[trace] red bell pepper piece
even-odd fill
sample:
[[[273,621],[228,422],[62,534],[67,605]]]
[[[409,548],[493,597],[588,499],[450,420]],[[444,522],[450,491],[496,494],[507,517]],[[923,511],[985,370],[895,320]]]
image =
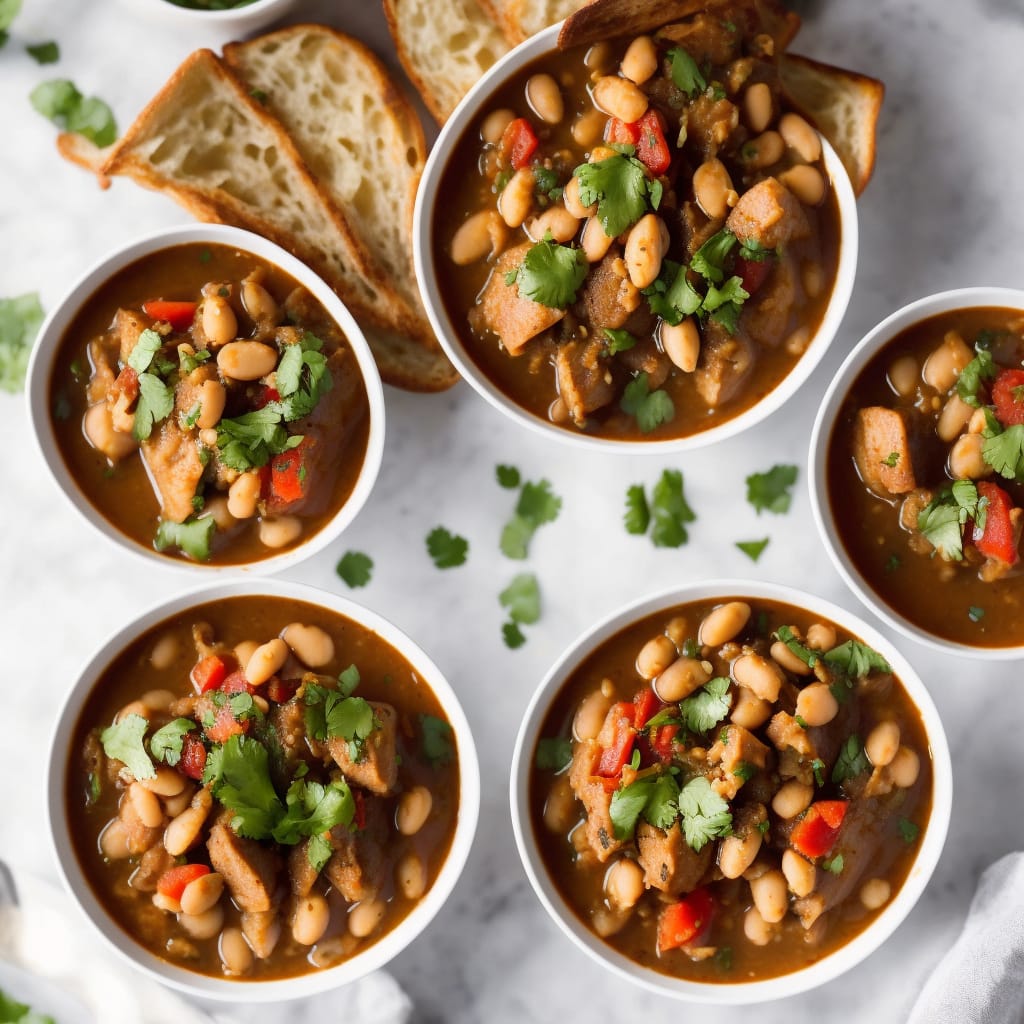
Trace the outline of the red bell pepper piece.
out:
[[[175,331],[182,332],[186,331],[193,323],[197,307],[197,302],[160,300],[150,300],[143,303],[142,307],[144,312],[155,320],[168,322]]]
[[[640,139],[640,122],[627,123],[616,117],[610,117],[606,125],[604,136],[606,142],[610,143],[636,146]]]
[[[219,687],[226,677],[228,665],[224,659],[217,655],[208,655],[194,665],[190,674],[190,678],[197,693],[202,694]]]
[[[790,842],[794,849],[812,859],[827,854],[836,841],[848,808],[849,802],[845,800],[833,800],[814,802],[791,832]]]
[[[773,266],[773,260],[769,258],[762,261],[748,260],[738,255],[734,264],[734,275],[741,277],[743,289],[751,296],[758,291],[768,276]]]
[[[673,745],[674,739],[680,728],[677,724],[665,724],[654,730],[649,742],[653,752],[661,762],[666,763],[671,762],[673,755]]]
[[[116,398],[117,395],[123,394],[130,405],[139,395],[138,373],[132,366],[125,366],[119,373],[110,390],[110,394]]]
[[[642,730],[650,718],[655,714],[661,703],[651,688],[648,687],[637,692],[634,698],[634,726],[637,731]]]
[[[229,705],[225,704],[216,711],[214,722],[208,726],[204,726],[204,731],[207,737],[214,743],[225,743],[231,736],[246,734],[250,728],[250,720],[238,721],[235,717]]]
[[[658,947],[659,953],[678,948],[692,942],[709,928],[714,914],[714,901],[707,888],[701,887],[694,890],[679,902],[665,906],[660,915],[658,929]]]
[[[157,881],[157,891],[170,899],[179,900],[186,887],[193,881],[209,873],[211,869],[207,866],[202,864],[184,864],[169,869],[161,875]]]
[[[671,164],[671,151],[665,138],[662,114],[650,107],[636,124],[640,134],[636,143],[636,157],[657,177],[667,172]]]
[[[527,165],[538,145],[538,139],[529,121],[524,118],[517,118],[509,123],[504,132],[500,144],[500,150],[503,157],[517,170]]]
[[[976,524],[973,528],[972,539],[979,552],[989,558],[996,559],[1009,565],[1015,565],[1019,560],[1018,542],[1019,538],[1011,516],[1014,506],[1012,500],[1005,490],[991,481],[979,481],[977,487],[980,497],[988,500],[984,528],[980,532]]]
[[[630,757],[636,734],[633,724],[635,715],[634,707],[631,703],[622,702],[615,704],[608,713],[615,725],[611,743],[603,749],[595,774],[607,778],[617,778]]]
[[[177,767],[180,772],[190,778],[197,781],[201,780],[206,766],[207,750],[199,737],[190,732],[183,735],[181,755]]]
[[[999,373],[992,385],[992,395],[997,419],[1005,426],[1024,425],[1024,370],[1006,369]]]
[[[267,699],[275,703],[285,703],[293,697],[301,681],[297,679],[283,680],[275,675],[268,681],[265,692]]]
[[[313,443],[308,437],[295,448],[281,453],[271,458],[269,475],[266,481],[266,498],[268,511],[279,513],[287,509],[304,498],[309,484],[308,473],[309,458]]]
[[[243,671],[236,670],[224,678],[219,687],[222,692],[226,694],[232,695],[244,692],[249,693],[254,693],[256,688],[249,683]]]

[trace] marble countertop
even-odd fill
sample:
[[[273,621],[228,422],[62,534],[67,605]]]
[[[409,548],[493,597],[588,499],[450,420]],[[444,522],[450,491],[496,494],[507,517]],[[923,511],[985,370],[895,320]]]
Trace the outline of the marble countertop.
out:
[[[1020,54],[1024,49],[1024,10],[1016,0],[868,0],[854,4],[807,0],[797,51],[875,73],[887,83],[876,177],[861,201],[861,264],[852,303],[833,347],[804,389],[763,427],[708,451],[677,457],[609,457],[552,446],[504,419],[464,384],[436,397],[387,390],[388,434],[380,481],[366,508],[341,541],[288,576],[331,590],[346,589],[333,568],[349,547],[369,553],[377,566],[370,586],[351,595],[393,620],[429,651],[461,695],[482,753],[483,805],[478,838],[457,893],[420,940],[390,966],[415,1003],[415,1021],[498,1023],[576,1018],[676,1020],[686,1009],[613,980],[560,935],[533,897],[515,851],[507,806],[508,769],[517,725],[535,685],[558,654],[584,628],[622,603],[682,581],[720,575],[788,581],[865,614],[834,571],[814,530],[806,484],[806,446],[817,403],[843,356],[872,325],[899,306],[932,291],[971,284],[1020,285],[1024,208],[1017,193],[1024,148],[1020,125]],[[38,291],[47,310],[90,262],[142,231],[188,220],[172,202],[121,179],[108,192],[55,154],[53,127],[31,109],[26,95],[38,81],[59,75],[111,103],[123,129],[188,51],[225,40],[152,26],[126,1],[27,0],[0,58],[0,102],[8,127],[0,167],[0,296]],[[0,394],[0,425],[7,482],[0,490],[0,639],[6,704],[0,767],[0,857],[53,878],[41,770],[56,711],[78,668],[102,639],[136,611],[188,586],[180,572],[145,567],[98,540],[57,494],[38,458],[20,397]],[[1015,753],[1024,727],[1024,703],[1014,698],[1020,667],[944,657],[904,639],[899,644],[931,688],[950,735],[956,779],[953,819],[945,852],[925,897],[889,942],[860,966],[816,992],[758,1009],[762,1024],[796,1020],[895,1021],[903,1019],[924,980],[959,930],[978,875],[986,864],[1023,843],[1018,813],[1024,763]],[[497,536],[513,499],[493,482],[496,463],[515,463],[527,479],[547,478],[564,501],[560,519],[537,533],[526,568],[539,575],[544,613],[518,652],[502,645],[497,594],[523,566],[501,556]],[[621,525],[624,492],[632,482],[652,484],[667,467],[682,469],[697,518],[688,545],[672,552],[626,534]],[[301,2],[292,19],[324,20],[369,41],[393,66],[395,62],[379,5]],[[744,477],[777,462],[796,462],[802,470],[790,514],[758,518],[744,500]],[[470,558],[460,569],[439,573],[425,554],[424,537],[440,523],[470,539]],[[61,44],[61,63],[41,69],[24,54],[23,45],[53,38]],[[772,542],[755,566],[733,542],[768,535]],[[717,1009],[719,1024],[748,1019],[749,1011]]]

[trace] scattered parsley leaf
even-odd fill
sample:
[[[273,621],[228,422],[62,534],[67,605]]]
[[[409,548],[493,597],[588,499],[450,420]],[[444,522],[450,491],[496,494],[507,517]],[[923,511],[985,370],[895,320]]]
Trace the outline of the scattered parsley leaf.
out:
[[[649,179],[644,165],[634,157],[617,153],[606,159],[577,166],[573,172],[579,182],[580,201],[583,207],[598,203],[597,216],[607,236],[616,238],[647,213],[648,197],[656,210],[661,191],[660,183]]]
[[[185,718],[176,718],[164,725],[154,733],[150,740],[150,751],[154,759],[160,760],[172,767],[176,766],[180,759],[184,735],[196,728],[196,724],[193,720]]]
[[[532,624],[538,621],[540,614],[540,593],[536,576],[531,573],[524,573],[516,576],[499,596],[500,605],[508,610],[511,621],[518,624]]]
[[[976,409],[982,404],[978,396],[983,382],[987,380],[994,380],[999,371],[989,351],[983,347],[978,347],[976,355],[963,369],[957,379],[956,390],[958,396],[965,403]]]
[[[150,779],[156,777],[156,771],[142,741],[149,725],[146,718],[132,712],[116,723],[103,730],[100,736],[100,741],[107,757],[123,762],[136,780]]]
[[[760,556],[768,545],[770,538],[766,538],[756,541],[746,541],[736,542],[736,547],[748,556],[752,561],[757,562]]]
[[[18,393],[23,387],[32,346],[44,319],[44,313],[37,293],[27,293],[20,296],[0,300],[0,388],[11,393]]]
[[[706,778],[698,776],[686,784],[679,793],[678,802],[685,838],[691,848],[697,853],[712,839],[729,835],[732,830],[732,815],[727,802],[714,791]]]
[[[917,839],[920,833],[920,828],[918,825],[906,818],[899,818],[898,827],[901,837],[908,845],[914,843]]]
[[[1024,425],[1017,424],[1006,428],[1002,433],[986,438],[983,444],[982,453],[984,461],[994,468],[1002,477],[1009,479],[1024,479]]]
[[[216,522],[211,515],[198,519],[191,519],[181,524],[167,520],[160,520],[154,540],[154,548],[161,553],[170,547],[176,547],[196,561],[203,562],[210,558],[210,546],[216,530]]]
[[[445,527],[438,526],[427,535],[426,542],[427,551],[438,569],[443,569],[461,566],[465,563],[469,545],[466,539],[458,535],[450,533]]]
[[[642,485],[636,484],[629,487],[626,494],[626,511],[624,515],[624,523],[626,531],[631,534],[640,535],[646,533],[650,520],[650,512],[645,493]]]
[[[690,268],[703,277],[713,286],[725,280],[725,265],[727,258],[737,243],[737,238],[729,229],[723,228],[700,246],[691,261]]]
[[[825,662],[831,666],[840,668],[844,673],[852,678],[862,678],[874,671],[883,672],[892,672],[891,667],[884,657],[872,648],[859,641],[851,639],[826,652],[823,657]]]
[[[517,649],[525,644],[526,638],[519,626],[513,620],[502,624],[502,633],[504,642],[509,649]]]
[[[172,412],[174,405],[174,388],[164,384],[156,374],[146,372],[138,375],[139,395],[134,416],[133,437],[140,442],[146,440],[150,435],[155,424],[163,420]]]
[[[364,553],[350,550],[345,553],[336,565],[336,574],[351,588],[359,588],[367,585],[370,581],[374,564],[371,558]]]
[[[506,489],[514,489],[520,485],[520,472],[515,466],[499,464],[496,468],[496,478],[499,485]]]
[[[670,71],[672,79],[678,89],[692,99],[707,87],[707,83],[693,57],[685,50],[679,47],[674,47],[667,52],[666,56],[670,62]]]
[[[680,702],[679,708],[683,723],[692,733],[706,733],[724,720],[732,705],[732,696],[729,692],[729,678],[717,677],[711,680],[695,693]]]
[[[501,551],[511,559],[522,560],[527,557],[530,540],[538,527],[556,520],[561,509],[562,500],[551,491],[550,483],[545,479],[535,483],[529,481],[523,484],[517,504],[515,513],[503,529],[500,542]]]
[[[869,762],[860,739],[856,734],[852,734],[843,745],[835,763],[831,776],[832,782],[838,784],[849,779],[855,778],[869,768]]]
[[[825,870],[837,875],[843,871],[844,867],[844,858],[842,854],[837,854],[822,861],[821,865]]]
[[[607,352],[608,355],[614,355],[620,352],[629,350],[635,346],[638,340],[635,336],[625,330],[608,328],[604,328],[604,333],[608,339]]]
[[[572,743],[567,737],[545,737],[538,740],[535,757],[535,764],[538,770],[560,773],[569,765],[572,759]]]
[[[47,41],[42,43],[31,45],[26,45],[25,50],[39,65],[46,65],[56,63],[59,59],[59,45],[54,41]]]
[[[624,412],[635,417],[641,433],[649,433],[661,425],[672,420],[675,414],[674,404],[668,393],[661,389],[650,392],[647,372],[641,372],[625,387],[618,406]]]
[[[30,101],[35,109],[62,129],[83,135],[101,148],[111,145],[117,139],[117,128],[112,111],[104,102],[94,97],[85,98],[69,79],[53,79],[39,84],[30,94]]]
[[[778,514],[788,513],[792,498],[790,490],[797,478],[797,465],[776,465],[766,472],[752,474],[746,478],[747,500],[759,514],[764,510]]]
[[[609,811],[615,837],[621,841],[625,841],[632,837],[638,820],[641,814],[654,826],[666,829],[670,828],[678,814],[679,787],[671,773],[665,772],[644,776],[616,790],[612,795]]]
[[[448,763],[453,759],[455,752],[452,727],[448,722],[435,716],[427,714],[420,714],[419,718],[421,729],[421,740],[423,753],[435,767]]]
[[[575,301],[577,292],[587,274],[588,264],[583,250],[561,245],[548,240],[543,240],[530,248],[516,273],[515,280],[520,295],[550,308],[565,309]]]
[[[684,481],[681,471],[665,469],[653,489],[651,504],[654,522],[651,534],[652,543],[657,547],[679,547],[688,541],[688,533],[684,524],[696,521],[696,515],[688,504],[683,491]]]

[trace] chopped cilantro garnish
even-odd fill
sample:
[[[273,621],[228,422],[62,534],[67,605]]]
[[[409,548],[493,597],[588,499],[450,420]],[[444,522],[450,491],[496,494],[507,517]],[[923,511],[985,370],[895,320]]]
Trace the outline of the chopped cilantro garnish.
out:
[[[303,435],[289,435],[282,423],[282,415],[279,409],[271,408],[279,403],[271,403],[264,408],[246,413],[234,418],[224,418],[217,424],[217,441],[221,460],[228,468],[243,472],[264,466],[273,456],[296,447],[303,441]]]
[[[752,561],[757,562],[760,556],[768,545],[770,538],[754,541],[744,541],[736,542],[736,547],[748,556]]]
[[[615,837],[621,841],[627,841],[633,834],[638,820],[641,815],[651,824],[664,829],[670,828],[678,814],[679,787],[671,773],[663,772],[644,776],[616,790],[612,795],[609,811]]]
[[[869,768],[869,762],[860,739],[856,734],[852,734],[843,745],[835,763],[831,776],[832,782],[838,784],[858,776]]]
[[[437,568],[442,569],[461,566],[465,563],[469,545],[465,538],[452,533],[442,526],[438,526],[429,533],[426,539],[427,550]]]
[[[799,659],[812,668],[817,664],[818,655],[799,641],[790,626],[784,625],[779,627],[774,635]]]
[[[351,589],[366,586],[370,581],[374,564],[371,558],[362,552],[348,550],[342,557],[336,565],[336,573]]]
[[[661,425],[672,420],[675,414],[674,404],[668,393],[662,389],[649,391],[648,375],[642,371],[624,389],[619,405],[623,412],[635,417],[642,433],[649,433]]]
[[[562,500],[552,492],[550,483],[545,479],[538,482],[527,482],[523,484],[514,514],[504,527],[500,538],[500,548],[505,555],[512,559],[521,560],[527,557],[529,544],[535,531],[542,525],[553,521],[557,518],[561,508]]]
[[[94,97],[85,98],[69,79],[55,79],[40,83],[30,94],[31,105],[41,114],[53,122],[61,129],[83,135],[101,148],[112,144],[117,137],[117,127],[111,110],[104,102]]]
[[[650,512],[643,486],[639,484],[629,486],[626,495],[626,511],[624,517],[624,523],[627,533],[639,535],[646,533],[650,520]]]
[[[150,779],[156,777],[156,771],[142,741],[150,723],[143,716],[132,713],[105,729],[100,736],[100,741],[107,757],[123,762],[136,780]]]
[[[0,388],[11,393],[16,393],[22,389],[32,346],[44,318],[44,313],[37,293],[27,293],[20,296],[0,300]]]
[[[881,463],[891,468],[896,466],[898,463],[900,458],[900,454],[897,450],[890,453],[885,459],[881,460]]]
[[[307,859],[314,871],[318,873],[324,868],[334,852],[334,848],[328,839],[321,835],[314,835],[309,838],[307,845]]]
[[[164,384],[159,377],[154,374],[146,372],[138,375],[139,395],[134,415],[133,436],[139,442],[146,440],[150,435],[155,424],[164,419],[172,412],[174,405],[174,390],[171,386]]]
[[[694,255],[691,261],[691,269],[702,276],[711,284],[719,284],[726,278],[725,261],[737,243],[737,238],[730,230],[723,228],[702,245]]]
[[[738,254],[739,257],[749,262],[762,262],[774,258],[777,254],[774,249],[764,246],[754,238],[749,239],[741,242],[741,246]]]
[[[349,697],[357,688],[360,682],[361,677],[358,668],[353,664],[351,664],[338,675],[338,692],[344,697]]]
[[[613,355],[633,348],[636,344],[638,339],[628,331],[608,328],[604,328],[604,333],[608,339],[607,350],[607,355]]]
[[[520,472],[515,466],[500,464],[496,468],[496,480],[500,486],[506,489],[514,489],[520,485]]]
[[[212,357],[211,351],[207,349],[201,349],[193,352],[189,350],[189,346],[180,343],[177,348],[179,363],[179,370],[184,376],[189,374]]]
[[[298,343],[285,346],[275,374],[275,387],[281,396],[280,400],[271,403],[266,407],[278,412],[285,421],[293,421],[311,413],[323,395],[331,390],[333,382],[326,358],[322,353],[323,342],[307,330]]]
[[[971,621],[977,623],[983,618],[985,611],[983,608],[976,606],[970,606],[968,612],[968,616]]]
[[[661,184],[648,178],[644,165],[634,157],[617,154],[603,160],[580,165],[573,171],[579,182],[580,203],[586,207],[598,203],[597,216],[606,234],[614,239],[647,213],[648,201],[653,209],[657,209],[661,196]]]
[[[984,460],[1006,479],[1024,479],[1024,425],[1017,424],[1007,428],[1001,433],[991,436],[987,436],[983,444],[982,453]],[[986,430],[986,435],[990,432]]]
[[[968,520],[973,520],[976,526],[983,531],[986,517],[987,499],[980,499],[975,484],[969,480],[957,480],[952,486],[941,490],[919,514],[917,523],[919,531],[933,546],[941,557],[948,561],[960,561],[963,557],[963,534]]]
[[[690,284],[687,274],[687,268],[670,260],[664,260],[657,281],[641,291],[647,299],[651,310],[655,315],[661,316],[668,324],[677,325],[687,316],[697,312],[701,307],[704,298]]]
[[[572,745],[570,739],[563,737],[545,737],[538,740],[535,757],[535,764],[538,770],[558,773],[564,770],[572,760]]]
[[[681,471],[665,469],[653,490],[651,503],[654,522],[651,534],[652,543],[657,547],[678,547],[687,542],[688,534],[684,524],[696,521],[696,516],[686,500],[683,489],[684,482]]]
[[[707,82],[692,56],[685,50],[679,47],[674,47],[667,52],[666,56],[670,62],[670,71],[672,79],[678,89],[692,99],[707,87]]]
[[[714,791],[706,778],[698,776],[689,782],[679,791],[678,806],[687,843],[697,853],[712,839],[729,835],[732,830],[732,817],[727,802]]]
[[[448,722],[435,716],[427,714],[420,714],[421,741],[423,753],[432,764],[436,767],[447,763],[453,759],[455,752],[452,727]]]
[[[821,788],[824,784],[824,773],[825,765],[824,761],[819,758],[815,758],[811,763],[811,766],[815,780],[816,785]]]
[[[361,697],[347,696],[343,693],[314,683],[308,683],[305,689],[305,721],[307,732],[315,739],[322,742],[332,739],[342,739],[350,743],[350,757],[357,761],[362,751],[362,745],[378,725],[371,704]]]
[[[732,705],[732,696],[729,692],[729,678],[717,677],[711,680],[695,693],[680,702],[679,708],[683,723],[692,733],[702,733],[710,731],[726,717]]]
[[[511,621],[502,624],[502,634],[505,645],[512,650],[517,649],[525,644],[526,638],[518,624]]]
[[[286,795],[286,814],[276,825],[272,834],[276,842],[288,845],[295,845],[305,837],[322,836],[337,824],[350,825],[355,817],[356,804],[348,783],[343,778],[333,780],[326,784],[307,779],[296,779],[290,785]]]
[[[843,871],[844,865],[844,858],[842,854],[837,854],[822,861],[821,865],[825,870],[837,875]]]
[[[499,601],[502,607],[507,609],[512,622],[518,624],[532,624],[538,621],[540,614],[540,592],[536,576],[531,573],[524,573],[516,576],[499,595]]]
[[[985,347],[978,347],[976,356],[964,367],[957,379],[956,390],[958,395],[962,401],[971,406],[976,408],[982,405],[978,395],[984,380],[993,380],[998,374],[998,368],[994,362],[990,352]]]
[[[758,770],[757,766],[745,761],[742,761],[733,769],[732,774],[745,782],[748,781],[756,775]],[[768,824],[767,821],[761,824]]]
[[[796,480],[798,471],[796,465],[774,465],[768,472],[750,474],[746,479],[747,500],[759,514],[764,510],[778,514],[788,513],[792,498],[790,491]]]
[[[164,725],[154,733],[150,740],[150,752],[155,759],[160,760],[172,767],[178,764],[181,754],[184,735],[196,728],[196,723],[190,719],[184,718],[176,718]]]
[[[824,660],[829,665],[840,669],[852,678],[863,678],[873,671],[884,672],[891,672],[891,667],[884,657],[872,648],[859,641],[851,639],[824,653]]]
[[[165,520],[160,520],[154,540],[154,548],[161,553],[169,547],[176,547],[196,561],[207,561],[210,555],[210,547],[217,524],[211,515],[198,519],[190,519],[182,523]]]
[[[49,1015],[45,1015],[33,1010],[30,1005],[21,1003],[0,989],[0,1024],[55,1024],[54,1018]],[[0,29],[0,45],[2,45],[2,37],[5,33]],[[0,16],[3,12],[0,6]]]
[[[889,555],[884,568],[884,571],[888,574],[893,572],[901,566],[901,559],[894,553]]]
[[[800,728],[806,730],[808,727],[808,723],[801,715],[797,714],[794,717],[795,722]]]
[[[918,825],[906,818],[900,818],[898,822],[898,828],[902,839],[908,844],[914,843],[917,839],[920,833],[920,828]]]
[[[58,45],[54,40],[32,45],[26,45],[25,50],[38,64],[45,65],[56,63],[59,59],[60,54]]]
[[[530,248],[515,275],[514,280],[521,296],[551,308],[564,309],[575,302],[577,292],[587,274],[588,264],[583,250],[561,245],[548,240],[543,240]],[[512,284],[506,276],[506,284]]]

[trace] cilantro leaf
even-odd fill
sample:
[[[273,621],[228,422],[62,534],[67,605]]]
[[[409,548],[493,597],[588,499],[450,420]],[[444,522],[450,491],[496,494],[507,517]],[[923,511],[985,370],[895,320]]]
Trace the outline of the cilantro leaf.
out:
[[[968,520],[972,520],[983,531],[986,517],[987,499],[980,499],[975,484],[969,480],[958,480],[950,487],[942,489],[918,515],[917,528],[933,546],[942,558],[949,561],[960,561],[963,557],[963,535]]]
[[[216,522],[212,516],[207,516],[197,519],[190,519],[181,524],[168,520],[160,520],[154,540],[154,548],[161,553],[170,547],[176,547],[196,561],[206,561],[210,556],[210,548],[213,536],[216,531]]]
[[[127,365],[133,369],[139,374],[145,373],[149,368],[156,354],[162,348],[163,340],[159,334],[150,328],[141,331],[127,359]]]
[[[309,838],[307,845],[307,859],[314,871],[318,873],[324,868],[334,852],[334,848],[328,839],[321,835],[314,835]]]
[[[222,418],[217,426],[217,442],[221,460],[228,468],[243,472],[264,466],[273,456],[296,447],[303,441],[303,435],[289,435],[282,423],[282,412],[273,401],[262,409],[246,413],[234,418]]]
[[[26,45],[25,50],[39,65],[45,65],[55,63],[59,60],[59,45],[53,40],[33,45]]]
[[[523,560],[527,557],[529,542],[535,530],[535,526],[518,514],[514,514],[503,528],[500,540],[501,551],[510,559]]]
[[[712,839],[729,835],[732,831],[732,816],[726,801],[714,791],[706,778],[698,776],[686,784],[679,793],[678,804],[686,842],[697,853]]]
[[[677,470],[664,470],[653,490],[651,504],[654,522],[651,535],[652,543],[657,547],[679,547],[688,541],[688,533],[684,524],[695,521],[696,515],[686,501],[683,490],[683,474]]]
[[[117,129],[113,114],[107,105],[95,97],[85,98],[69,79],[54,79],[40,83],[30,94],[30,101],[35,109],[62,129],[83,135],[101,148],[112,144],[117,137]]]
[[[1017,424],[1007,428],[1002,433],[986,438],[983,444],[982,453],[985,462],[994,468],[999,474],[1008,479],[1024,479],[1024,425]]]
[[[450,533],[445,527],[438,526],[427,535],[426,542],[427,550],[437,568],[442,569],[460,566],[465,563],[469,545],[466,539],[458,535]]]
[[[678,89],[692,99],[707,87],[706,81],[693,57],[685,50],[679,47],[674,47],[667,52],[666,56],[670,62],[670,73],[673,81]]]
[[[336,565],[336,573],[351,589],[366,586],[370,581],[374,564],[371,558],[364,553],[350,550],[345,553]]]
[[[646,298],[653,314],[661,316],[668,324],[677,325],[687,316],[697,312],[701,307],[704,298],[693,288],[688,279],[687,268],[670,260],[664,260],[657,281],[641,291]]]
[[[608,340],[607,351],[608,355],[614,355],[620,352],[629,350],[635,346],[638,340],[636,337],[626,330],[607,328],[602,329]]]
[[[821,865],[825,870],[837,875],[843,871],[844,867],[844,858],[842,854],[837,854],[822,861]]]
[[[446,764],[454,758],[455,752],[452,726],[446,721],[430,714],[419,714],[421,733],[421,744],[423,753],[434,767]]]
[[[670,828],[677,817],[679,792],[678,784],[669,772],[642,776],[631,783],[616,790],[612,795],[609,811],[615,837],[623,842],[631,838],[641,813],[653,826],[666,829]]]
[[[356,689],[360,682],[360,673],[357,667],[352,663],[338,675],[338,692],[344,697],[350,696]]]
[[[156,374],[145,372],[138,375],[139,395],[134,416],[133,437],[140,442],[146,440],[150,435],[155,424],[164,419],[172,412],[174,405],[174,388],[164,384]]]
[[[644,165],[634,157],[618,154],[602,160],[577,166],[573,172],[579,182],[580,201],[583,207],[598,203],[597,216],[607,236],[615,238],[647,213],[648,197],[655,210],[660,199],[660,184],[649,180]]]
[[[769,259],[774,258],[777,254],[775,250],[762,244],[754,238],[751,238],[741,242],[741,246],[738,254],[739,257],[749,262],[763,262]]]
[[[307,732],[321,743],[333,739],[344,739],[355,746],[349,753],[353,760],[357,760],[363,743],[377,726],[372,707],[364,698],[345,695],[341,692],[313,683],[308,683],[305,688],[305,718]]]
[[[0,300],[0,388],[11,393],[16,393],[22,389],[32,346],[45,316],[37,293],[27,293],[20,296]]]
[[[816,758],[812,761],[811,766],[814,776],[816,785],[820,788],[824,785],[824,775],[825,763],[820,758]]]
[[[538,621],[540,614],[540,593],[536,576],[531,573],[524,573],[516,576],[500,594],[499,599],[501,606],[507,609],[512,622],[518,624],[532,624]]]
[[[5,1024],[55,1024],[54,1018],[48,1015],[44,1015],[32,1010],[28,1004],[21,1003],[0,989],[0,1023]],[[3,7],[0,5],[0,18],[3,14]]]
[[[646,533],[650,520],[650,512],[643,486],[636,484],[629,487],[626,494],[626,511],[624,517],[625,530],[630,534],[639,535]]]
[[[753,561],[756,563],[763,552],[769,543],[770,538],[754,541],[744,541],[736,542],[736,547],[744,553]]]
[[[572,743],[567,737],[545,737],[538,740],[535,756],[535,764],[538,770],[559,773],[569,765],[572,759]]]
[[[355,815],[355,800],[348,784],[344,779],[333,780],[327,785],[311,780],[299,779],[292,782],[286,795],[286,814],[275,824],[272,834],[274,840],[285,845],[295,845],[303,838],[321,835],[337,825],[350,825]]]
[[[708,732],[725,719],[732,705],[732,696],[729,692],[730,680],[724,677],[717,677],[711,680],[695,693],[680,702],[679,707],[683,722],[690,731],[696,733]]]
[[[157,730],[150,739],[150,751],[154,759],[160,760],[172,767],[178,764],[182,751],[183,739],[186,734],[196,728],[196,723],[190,719],[184,718],[176,718]]]
[[[123,762],[136,780],[150,779],[156,777],[156,771],[142,741],[150,723],[140,715],[132,713],[105,729],[100,736],[100,741],[107,757]]]
[[[520,482],[520,472],[515,466],[500,464],[496,468],[496,479],[499,485],[506,489],[513,489],[519,486]]]
[[[818,663],[818,654],[805,646],[797,639],[790,626],[784,625],[779,627],[774,635],[799,659],[812,668]]]
[[[970,606],[968,612],[968,616],[971,621],[977,623],[983,618],[985,613],[984,609],[978,606]]]
[[[649,391],[648,376],[646,372],[641,372],[624,389],[619,405],[623,412],[635,417],[642,433],[649,433],[662,424],[671,421],[675,414],[674,402],[665,390]]]
[[[824,660],[830,665],[838,667],[849,676],[855,678],[862,678],[874,671],[886,673],[892,671],[891,667],[884,657],[872,648],[856,640],[851,639],[825,653]]]
[[[517,649],[525,644],[526,638],[518,624],[513,621],[503,623],[502,628],[503,641],[508,648],[513,650]]]
[[[530,248],[516,273],[515,279],[520,295],[550,308],[565,309],[575,301],[577,292],[587,274],[588,265],[584,251],[547,240],[543,240]]]
[[[984,381],[995,379],[999,371],[989,351],[983,347],[976,347],[977,354],[963,369],[957,379],[956,391],[961,401],[977,409],[981,404],[978,394]]]
[[[5,30],[9,28],[14,19],[21,10],[22,0],[0,0],[0,30]]]
[[[690,265],[691,269],[702,276],[711,284],[720,284],[725,278],[725,261],[737,243],[737,238],[729,229],[723,228],[704,243],[693,256]]]
[[[219,748],[211,780],[213,794],[221,804],[235,813],[230,825],[238,835],[255,840],[263,839],[270,835],[286,812],[273,786],[269,772],[269,757],[267,749],[256,740],[245,736],[233,735]]]
[[[920,833],[920,828],[918,825],[906,818],[899,818],[898,827],[901,837],[908,845],[914,843],[917,839]]]
[[[792,498],[790,490],[797,478],[797,466],[778,464],[766,472],[752,474],[746,478],[747,500],[759,514],[764,510],[779,514],[788,512]]]
[[[738,320],[745,300],[751,296],[742,286],[742,279],[736,275],[728,279],[720,289],[714,285],[710,285],[704,298],[702,308],[710,314],[711,318],[720,324],[732,335],[736,332]]]
[[[511,559],[521,560],[527,557],[530,540],[538,527],[546,523],[552,522],[558,517],[563,500],[551,491],[550,483],[545,479],[535,483],[529,481],[523,484],[513,517],[508,521],[503,529],[500,542],[501,551]]]
[[[851,734],[840,750],[831,775],[832,782],[838,784],[850,779],[855,778],[869,768],[869,762],[859,737],[855,734]]]

